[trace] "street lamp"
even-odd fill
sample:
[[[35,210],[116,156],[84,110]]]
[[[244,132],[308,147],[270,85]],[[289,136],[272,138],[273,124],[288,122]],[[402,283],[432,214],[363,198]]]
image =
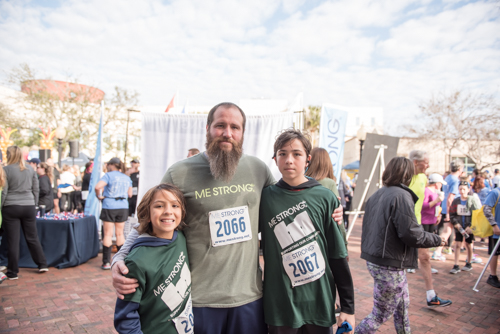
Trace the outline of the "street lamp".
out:
[[[365,128],[363,124],[362,124],[360,128],[358,130],[356,136],[360,143],[360,156],[359,161],[361,166],[361,160],[363,148],[364,142],[366,139],[366,135],[367,133]]]
[[[58,162],[59,168],[63,167],[61,165],[62,147],[62,144],[63,140],[66,136],[66,132],[65,128],[61,125],[60,124],[56,130],[55,135],[58,145]]]
[[[126,135],[124,153],[124,164],[126,164],[127,158],[126,159],[127,154],[128,140],[128,130],[129,126],[130,112],[139,112],[141,111],[137,110],[130,108],[131,109],[127,109],[127,118],[126,131]]]

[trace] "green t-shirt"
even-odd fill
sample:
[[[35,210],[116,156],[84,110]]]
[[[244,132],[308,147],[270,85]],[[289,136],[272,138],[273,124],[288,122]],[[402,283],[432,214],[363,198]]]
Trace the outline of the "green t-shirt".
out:
[[[410,184],[409,188],[418,196],[418,200],[415,204],[415,215],[419,224],[421,224],[421,214],[423,203],[423,202],[425,195],[425,189],[428,180],[426,175],[423,173],[419,173],[421,174],[414,175]]]
[[[274,183],[274,179],[269,169],[262,161],[255,157],[244,155],[240,159],[236,173],[229,183],[215,180],[211,174],[208,160],[203,153],[171,165],[161,182],[172,183],[181,189],[187,201],[187,211],[185,221],[188,226],[184,231],[190,260],[193,286],[192,297],[194,307],[235,307],[247,304],[262,297],[262,274],[258,261],[258,222],[261,193],[264,187]],[[213,246],[214,236],[230,236],[234,230],[239,231],[244,230],[252,240],[217,246]],[[246,205],[248,218],[237,216],[239,220],[235,221],[231,214],[240,212]],[[212,236],[210,225],[210,217],[223,216],[227,213],[231,219],[223,217],[212,225]],[[213,212],[223,209],[227,212]],[[246,223],[249,218],[250,224]]]
[[[191,292],[191,280],[187,253],[186,240],[182,232],[177,232],[177,238],[169,245],[153,247],[149,246],[140,246],[133,249],[125,259],[125,263],[129,270],[127,277],[137,278],[139,286],[133,294],[126,295],[124,300],[139,303],[139,311],[142,333],[154,333],[178,334],[173,321],[177,321],[180,328],[192,328],[193,319],[178,319],[183,316],[186,306],[190,308]]]
[[[325,178],[317,181],[321,184],[321,185],[329,189],[338,197],[340,196],[338,191],[338,187],[335,181],[335,180],[329,178]]]
[[[262,193],[259,222],[262,235],[263,251],[265,264],[264,277],[264,304],[265,320],[268,325],[298,328],[305,324],[311,324],[328,327],[335,323],[335,282],[327,259],[339,259],[348,256],[338,225],[330,215],[340,204],[331,191],[321,186],[304,189],[300,191],[289,191],[274,185],[264,189]]]

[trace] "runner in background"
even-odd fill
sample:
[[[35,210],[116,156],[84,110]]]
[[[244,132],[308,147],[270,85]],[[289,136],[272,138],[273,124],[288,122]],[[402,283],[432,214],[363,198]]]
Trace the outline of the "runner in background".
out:
[[[425,194],[425,189],[428,181],[425,172],[429,166],[429,159],[426,151],[414,150],[409,153],[409,157],[414,166],[414,173],[409,187],[414,193],[418,199],[415,204],[414,212],[419,226],[422,222],[421,219],[422,217],[421,212]],[[449,300],[445,300],[438,297],[434,289],[431,275],[433,271],[431,267],[429,249],[419,247],[417,252],[420,265],[420,271],[424,280],[426,291],[426,299],[428,307],[447,306],[453,303]],[[409,268],[408,272],[414,272],[415,268]]]
[[[132,182],[132,195],[133,196],[128,199],[129,203],[129,216],[135,216],[137,201],[139,182],[139,178],[140,174],[139,170],[140,166],[140,163],[138,159],[133,159],[131,162],[131,168],[127,170],[125,174],[129,176],[131,178]]]

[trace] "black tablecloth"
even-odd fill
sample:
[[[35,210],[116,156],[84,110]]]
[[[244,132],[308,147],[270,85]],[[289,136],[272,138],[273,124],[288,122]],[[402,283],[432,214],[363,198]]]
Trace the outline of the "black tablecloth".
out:
[[[99,249],[99,240],[95,217],[85,217],[80,219],[60,220],[51,220],[37,219],[37,232],[49,267],[55,267],[60,269],[79,265],[98,255]],[[23,233],[21,231],[20,244],[20,252],[19,267],[30,268],[37,268],[30,255]],[[7,241],[4,234],[1,242],[0,249],[0,265],[7,266]]]

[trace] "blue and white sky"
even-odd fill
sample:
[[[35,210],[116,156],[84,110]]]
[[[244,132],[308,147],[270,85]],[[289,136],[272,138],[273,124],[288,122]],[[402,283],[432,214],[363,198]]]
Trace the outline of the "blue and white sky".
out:
[[[39,77],[65,80],[69,77],[77,77],[80,82],[98,87],[109,93],[117,86],[137,91],[142,105],[167,105],[175,92],[179,91],[181,105],[188,99],[190,105],[213,105],[222,101],[237,101],[247,98],[293,99],[299,92],[303,92],[305,105],[337,104],[352,107],[384,107],[385,129],[390,134],[402,135],[401,124],[414,122],[420,101],[430,98],[433,93],[458,89],[498,94],[500,87],[500,1],[411,0],[341,0],[337,1],[269,0],[235,1],[216,0],[132,1],[119,0],[53,1],[0,0],[0,82],[5,86],[6,72],[21,63],[27,63],[39,73]]]

